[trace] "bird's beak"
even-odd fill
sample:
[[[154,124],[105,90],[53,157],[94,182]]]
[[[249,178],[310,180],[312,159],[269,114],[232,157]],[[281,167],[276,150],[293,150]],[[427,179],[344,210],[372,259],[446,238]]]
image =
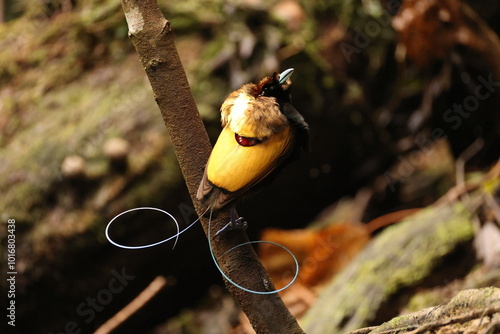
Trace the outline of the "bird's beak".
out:
[[[294,71],[294,68],[291,68],[284,71],[280,74],[279,80],[279,84],[281,85],[283,84],[290,78]]]

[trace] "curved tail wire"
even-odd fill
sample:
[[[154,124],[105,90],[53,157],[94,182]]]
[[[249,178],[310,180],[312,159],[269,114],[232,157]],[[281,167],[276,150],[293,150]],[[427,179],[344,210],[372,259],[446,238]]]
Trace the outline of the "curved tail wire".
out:
[[[233,281],[222,269],[216,259],[213,250],[211,237],[211,225],[213,209],[209,207],[195,220],[182,230],[180,230],[179,225],[175,217],[165,210],[153,207],[138,207],[123,212],[114,217],[107,225],[105,231],[105,235],[108,241],[115,246],[125,249],[142,249],[156,246],[169,241],[175,238],[173,249],[177,244],[177,242],[180,235],[189,229],[205,215],[210,209],[207,237],[211,256],[216,267],[224,278],[230,283],[242,290],[251,293],[264,295],[277,293],[286,289],[294,283],[298,276],[299,272],[299,265],[297,259],[289,249],[279,244],[269,241],[251,241],[239,244],[227,250],[224,254],[226,254],[240,247],[247,245],[261,243],[268,243],[280,247],[289,253],[294,260],[296,268],[295,274],[292,280],[284,287],[276,290],[268,291],[257,291],[246,288]],[[114,241],[109,235],[109,229],[113,222],[122,215],[139,210],[152,210],[161,212],[167,215],[172,219],[176,226],[177,230],[176,234],[165,239],[151,244],[136,246],[130,246],[121,244]]]

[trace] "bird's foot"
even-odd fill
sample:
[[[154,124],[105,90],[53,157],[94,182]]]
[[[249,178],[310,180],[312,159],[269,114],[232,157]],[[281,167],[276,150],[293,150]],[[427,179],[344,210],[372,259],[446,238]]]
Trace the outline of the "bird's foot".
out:
[[[246,229],[248,225],[247,221],[242,217],[239,217],[238,219],[232,220],[215,234],[215,236],[229,231],[242,230],[246,230]]]

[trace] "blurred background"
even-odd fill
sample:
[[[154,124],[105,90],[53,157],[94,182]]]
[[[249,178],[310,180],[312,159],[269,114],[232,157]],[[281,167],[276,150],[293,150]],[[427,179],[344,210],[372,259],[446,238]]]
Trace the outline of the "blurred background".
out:
[[[311,154],[287,167],[269,188],[239,205],[239,213],[247,219],[249,239],[259,239],[264,228],[296,229],[308,227],[341,203],[350,202],[348,217],[365,223],[390,212],[431,205],[457,183],[457,174],[487,172],[500,157],[500,3],[494,1],[380,0],[255,0],[173,1],[159,0],[159,5],[175,31],[176,44],[201,115],[213,143],[220,132],[219,107],[229,93],[245,83],[293,67],[292,103],[310,125]],[[209,324],[220,319],[212,314],[214,308],[238,321],[237,306],[225,294],[221,278],[211,260],[205,236],[198,224],[181,236],[174,251],[172,242],[144,250],[122,250],[108,243],[103,232],[108,222],[119,213],[139,206],[154,206],[171,212],[183,227],[196,219],[171,145],[142,66],[131,43],[119,0],[0,0],[0,214],[2,222],[2,274],[6,273],[6,221],[16,220],[16,326],[12,333],[91,333],[131,301],[158,275],[167,277],[167,286],[117,329],[115,333],[197,333],[199,323]],[[131,246],[158,241],[176,232],[175,225],[161,213],[140,211],[120,218],[112,230],[114,240]]]

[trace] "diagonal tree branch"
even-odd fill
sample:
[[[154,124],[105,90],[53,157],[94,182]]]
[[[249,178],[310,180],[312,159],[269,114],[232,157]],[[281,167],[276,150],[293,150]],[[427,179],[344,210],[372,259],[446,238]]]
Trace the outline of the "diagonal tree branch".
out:
[[[129,35],[138,53],[149,80],[169,134],[190,194],[197,212],[202,214],[200,204],[196,199],[196,192],[211,150],[211,146],[190,90],[188,82],[174,43],[174,38],[170,24],[164,17],[155,0],[121,0],[129,29]],[[223,271],[237,283],[249,289],[257,291],[273,291],[274,287],[268,274],[262,266],[251,246],[238,247],[226,255],[226,251],[248,240],[244,232],[233,232],[221,235],[212,240],[213,251]],[[257,333],[289,333],[304,333],[277,294],[259,295],[244,291],[226,282],[227,288],[241,306]],[[227,212],[221,212],[211,225],[211,236],[226,224],[229,216]],[[208,230],[208,219],[201,219],[206,234]]]

